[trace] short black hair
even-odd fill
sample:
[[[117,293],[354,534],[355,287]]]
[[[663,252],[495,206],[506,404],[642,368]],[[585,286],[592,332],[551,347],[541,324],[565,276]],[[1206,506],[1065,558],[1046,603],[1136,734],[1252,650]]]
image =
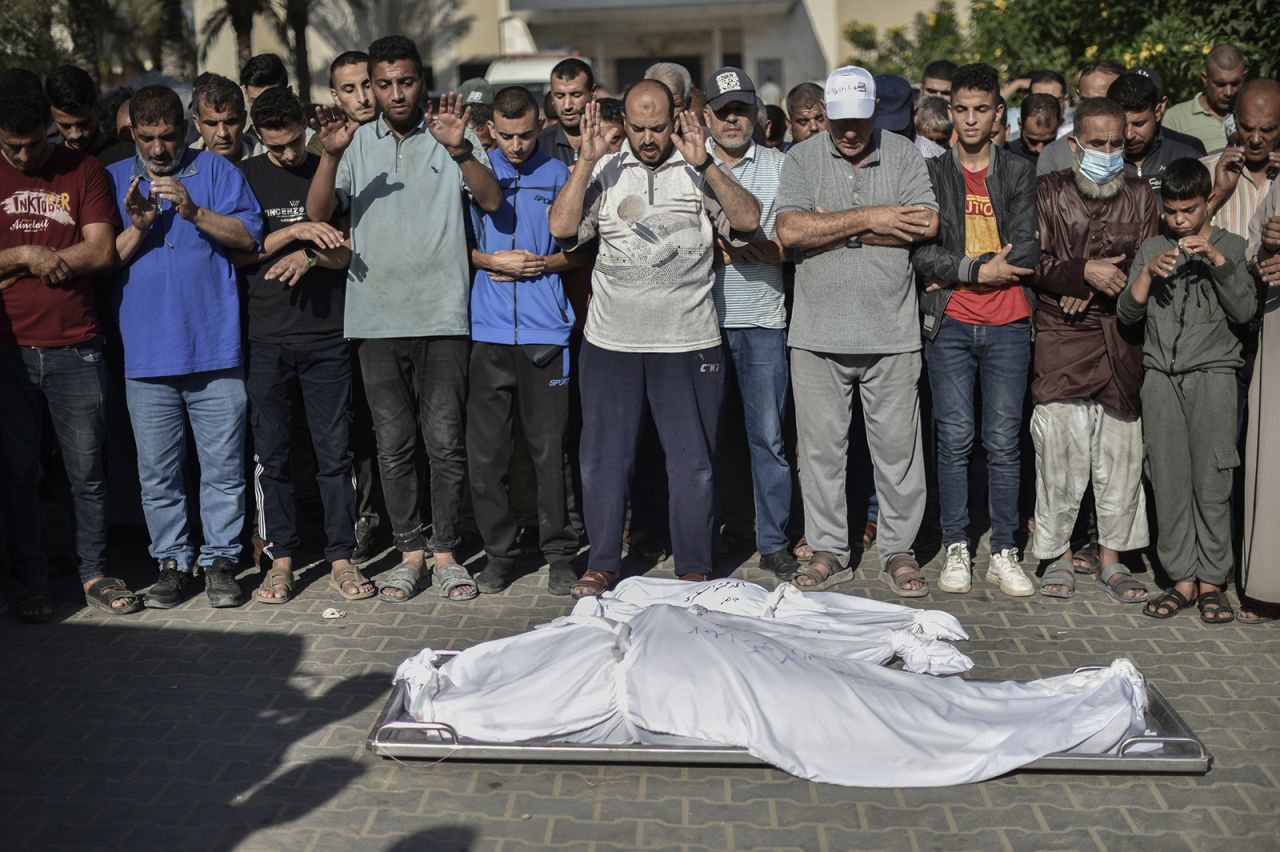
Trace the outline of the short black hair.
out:
[[[99,91],[88,72],[78,67],[70,65],[62,65],[49,74],[45,81],[44,90],[50,106],[64,112],[81,117],[89,112],[99,101]]]
[[[555,108],[554,99],[552,92],[547,91],[544,96],[542,106],[542,110],[544,118],[551,120],[557,119],[557,112]]]
[[[925,66],[922,77],[947,81],[952,81],[959,67],[953,61],[945,59],[939,59],[931,62]]]
[[[624,104],[621,99],[613,98],[601,98],[596,101],[599,107],[600,113],[599,117],[602,122],[622,124],[624,120]]]
[[[1115,101],[1106,97],[1086,98],[1080,101],[1077,106],[1074,118],[1074,132],[1078,133],[1082,125],[1084,119],[1096,116],[1118,119],[1123,127],[1126,121],[1126,116],[1123,108]]]
[[[1029,76],[1029,85],[1033,85],[1045,83],[1054,83],[1060,86],[1065,94],[1068,90],[1067,84],[1063,75],[1056,71],[1049,69],[1040,69],[1032,72]]]
[[[468,109],[470,110],[468,124],[473,130],[477,130],[486,123],[492,120],[494,109],[489,105],[480,103],[468,104]]]
[[[119,109],[132,97],[133,91],[131,87],[125,86],[119,86],[112,89],[102,96],[99,123],[100,130],[106,138],[117,138],[116,120]]]
[[[808,109],[814,106],[821,106],[824,102],[824,92],[821,86],[812,82],[804,82],[792,88],[786,97],[786,111],[789,116],[801,109]]]
[[[493,114],[499,114],[506,118],[519,118],[527,114],[530,110],[537,111],[538,105],[533,95],[526,88],[519,86],[509,86],[498,91],[494,96],[492,107]]]
[[[768,135],[769,141],[779,142],[784,139],[787,130],[786,123],[786,115],[782,108],[773,104],[769,104],[765,106],[766,116],[769,123],[768,127],[771,132]]]
[[[349,50],[340,54],[330,63],[329,70],[329,84],[332,89],[334,86],[334,74],[340,68],[350,65],[364,65],[367,71],[369,63],[369,55],[363,51]]]
[[[1182,158],[1169,163],[1162,176],[1161,195],[1164,200],[1183,201],[1199,198],[1208,198],[1212,190],[1213,180],[1208,168],[1196,158]]]
[[[263,53],[251,57],[240,70],[240,82],[241,86],[268,87],[288,87],[288,71],[281,57],[273,53]]]
[[[1034,117],[1039,119],[1040,123],[1051,123],[1056,126],[1060,125],[1062,120],[1061,102],[1055,97],[1046,93],[1036,93],[1025,95],[1021,107],[1021,116],[1024,121]]]
[[[643,86],[647,88],[654,84],[664,92],[669,107],[668,116],[674,118],[676,109],[676,105],[674,96],[669,87],[658,80],[650,79],[646,79],[630,84],[623,93],[622,100],[624,104],[624,114],[625,112],[625,103],[634,89],[638,87]]]
[[[194,113],[201,104],[220,112],[229,108],[243,116],[245,112],[245,102],[242,89],[235,82],[224,76],[210,73],[198,77],[192,92],[192,108]]]
[[[52,119],[49,103],[38,76],[29,70],[21,68],[11,68],[0,73],[0,129],[19,134],[46,130]]]
[[[370,44],[368,50],[368,58],[369,69],[372,77],[373,66],[379,63],[393,63],[398,61],[409,60],[413,62],[420,75],[423,69],[423,61],[414,41],[406,37],[398,35],[381,37]]]
[[[138,90],[129,101],[130,120],[135,129],[142,125],[151,125],[170,124],[181,130],[185,130],[185,117],[182,102],[176,92],[166,86],[152,85]]]
[[[573,57],[569,57],[558,62],[552,69],[550,75],[551,79],[559,79],[567,81],[573,80],[580,75],[585,74],[587,78],[587,92],[594,88],[595,82],[593,71],[590,65],[580,59]]]
[[[1117,102],[1127,113],[1134,112],[1154,111],[1158,102],[1158,94],[1154,83],[1147,77],[1139,73],[1127,72],[1119,77],[1112,83],[1107,92],[1107,97]]]
[[[985,63],[975,63],[958,68],[951,80],[953,97],[956,91],[963,89],[994,94],[999,102],[1000,98],[999,75],[995,68]]]
[[[281,130],[306,124],[306,114],[302,103],[296,95],[286,88],[276,87],[266,90],[255,99],[251,112],[253,125],[259,128],[270,130]]]

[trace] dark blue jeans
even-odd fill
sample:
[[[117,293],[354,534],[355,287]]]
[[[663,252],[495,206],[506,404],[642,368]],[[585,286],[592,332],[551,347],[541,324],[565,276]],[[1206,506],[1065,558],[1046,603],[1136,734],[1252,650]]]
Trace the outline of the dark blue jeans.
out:
[[[103,467],[105,436],[104,398],[105,372],[100,341],[92,341],[79,346],[56,348],[32,348],[0,343],[0,488],[3,494],[3,507],[17,579],[24,587],[42,590],[47,584],[47,569],[41,533],[38,487],[42,474],[39,460],[44,404],[48,405],[69,482],[75,513],[76,549],[82,583],[103,576],[107,538],[106,488]]]
[[[786,345],[786,329],[752,328],[729,328],[722,331],[724,343],[742,399],[754,498],[757,549],[762,555],[788,549],[789,539],[786,533],[791,499],[791,473],[783,442],[782,425],[789,385],[788,355]]]
[[[989,507],[992,530],[991,545],[994,553],[1013,546],[1017,527],[1020,478],[1019,440],[1031,353],[1030,320],[1023,320],[1001,326],[973,325],[945,317],[936,337],[925,344],[936,422],[940,512],[944,546],[966,541],[969,518],[968,472],[975,436],[975,381],[980,382],[982,405],[982,442],[986,451],[989,479]]]

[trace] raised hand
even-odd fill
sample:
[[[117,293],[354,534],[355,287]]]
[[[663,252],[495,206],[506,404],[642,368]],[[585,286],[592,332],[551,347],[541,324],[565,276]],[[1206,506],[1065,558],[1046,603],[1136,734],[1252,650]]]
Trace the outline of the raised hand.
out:
[[[131,182],[125,197],[125,209],[133,227],[137,230],[145,234],[151,226],[157,215],[157,206],[154,196],[143,196],[140,187],[141,178],[135,177]]]
[[[199,208],[192,200],[185,186],[178,180],[172,176],[156,177],[151,184],[151,198],[170,201],[176,211],[183,219],[190,220],[196,216]]]
[[[583,112],[580,122],[580,135],[579,162],[585,162],[590,166],[602,159],[608,152],[608,139],[604,131],[600,116],[600,104],[594,101],[587,104]]]
[[[343,244],[345,238],[342,232],[327,223],[304,221],[288,226],[291,238],[310,242],[321,248],[328,249],[337,248]]]
[[[1222,153],[1215,168],[1213,190],[1216,195],[1224,198],[1233,193],[1239,181],[1245,163],[1244,150],[1240,147],[1228,147]]]
[[[1153,278],[1157,277],[1166,279],[1171,277],[1176,266],[1179,254],[1178,249],[1171,249],[1152,258],[1146,265],[1147,272]]]
[[[677,149],[689,164],[696,167],[701,165],[709,159],[711,155],[706,151],[706,138],[705,129],[691,111],[686,110],[678,113],[675,120],[675,133],[672,138]]]
[[[309,123],[316,133],[324,150],[331,155],[340,156],[350,145],[359,124],[350,120],[342,110],[336,107],[316,106],[313,117]]]
[[[1014,266],[1008,262],[1007,258],[1013,247],[1011,243],[1003,247],[991,260],[983,264],[979,270],[979,283],[994,286],[1006,286],[1017,282],[1020,277],[1033,274],[1034,270],[1027,268]]]
[[[1205,237],[1198,235],[1193,235],[1181,238],[1178,242],[1181,249],[1189,254],[1200,255],[1214,265],[1219,265],[1226,262],[1225,258],[1217,248]]]
[[[431,134],[441,145],[451,149],[458,149],[463,146],[467,124],[470,118],[471,110],[470,106],[464,107],[463,96],[459,93],[447,93],[441,96],[438,111],[433,114],[429,103],[427,109],[427,126]]]
[[[1118,296],[1123,290],[1127,283],[1127,276],[1116,266],[1125,260],[1127,256],[1121,255],[1087,261],[1084,272],[1085,281],[1096,290],[1111,296]]]

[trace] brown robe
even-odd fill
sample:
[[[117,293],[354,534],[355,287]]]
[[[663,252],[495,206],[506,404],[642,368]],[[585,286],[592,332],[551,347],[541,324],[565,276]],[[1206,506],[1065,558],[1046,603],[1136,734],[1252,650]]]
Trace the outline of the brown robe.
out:
[[[1264,316],[1249,394],[1249,419],[1245,441],[1244,530],[1240,570],[1245,595],[1259,601],[1280,604],[1280,525],[1271,513],[1280,503],[1280,437],[1272,429],[1280,430],[1280,310],[1270,310]]]
[[[1116,318],[1115,299],[1093,290],[1083,279],[1087,260],[1123,255],[1127,259],[1118,266],[1124,272],[1143,241],[1159,232],[1159,216],[1155,196],[1146,180],[1126,176],[1122,191],[1108,200],[1087,199],[1077,188],[1071,169],[1040,176],[1037,188],[1037,211],[1043,252],[1031,284],[1039,293],[1031,389],[1034,402],[1040,404],[1070,399],[1094,400],[1131,419],[1140,416],[1140,390],[1143,376],[1140,327],[1121,327]],[[1067,318],[1058,306],[1061,296],[1082,297],[1094,295],[1084,314]]]

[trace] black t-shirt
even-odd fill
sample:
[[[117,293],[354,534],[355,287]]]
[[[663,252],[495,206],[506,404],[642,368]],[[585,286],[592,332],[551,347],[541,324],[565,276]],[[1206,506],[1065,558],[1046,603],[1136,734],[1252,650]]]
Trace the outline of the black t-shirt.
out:
[[[338,339],[343,337],[346,271],[316,267],[307,272],[299,283],[291,287],[265,277],[267,271],[279,260],[290,253],[314,245],[308,242],[294,241],[260,265],[243,268],[247,295],[248,337],[251,342],[296,343]],[[310,154],[301,166],[289,169],[274,164],[266,153],[243,161],[240,167],[263,209],[264,237],[289,225],[306,220],[306,202],[309,186],[319,164],[319,157]]]
[[[100,164],[105,167],[122,160],[131,158],[136,155],[136,148],[134,143],[122,140],[104,136],[99,145],[90,153],[99,160]]]

